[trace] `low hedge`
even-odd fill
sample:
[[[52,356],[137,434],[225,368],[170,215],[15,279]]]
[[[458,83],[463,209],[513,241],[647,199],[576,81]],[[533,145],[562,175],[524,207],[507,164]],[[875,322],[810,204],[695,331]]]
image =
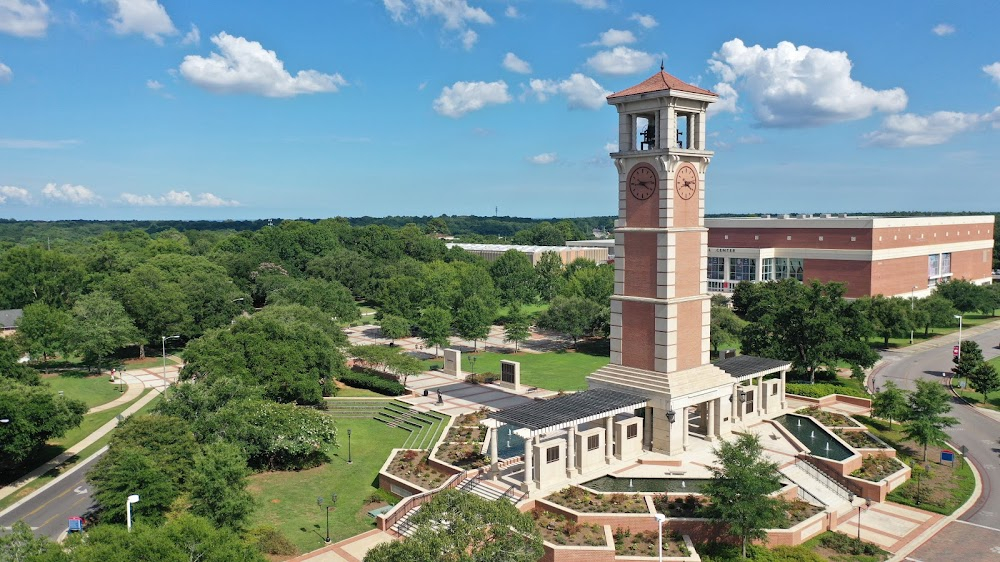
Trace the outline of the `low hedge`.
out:
[[[388,396],[399,396],[407,393],[406,388],[398,382],[387,380],[376,375],[352,371],[338,375],[339,380],[346,385],[356,388],[367,389]]]
[[[786,383],[786,393],[815,398],[820,398],[832,394],[838,394],[863,398],[871,397],[863,390],[852,386],[820,383],[812,384]]]

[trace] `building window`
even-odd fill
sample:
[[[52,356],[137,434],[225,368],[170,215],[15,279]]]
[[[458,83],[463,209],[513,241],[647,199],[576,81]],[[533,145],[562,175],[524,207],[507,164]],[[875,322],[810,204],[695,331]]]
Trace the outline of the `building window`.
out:
[[[824,241],[824,236],[818,236],[818,241],[820,241],[820,242]]]
[[[791,235],[787,235],[786,238],[787,241],[791,241],[792,240],[792,236]]]
[[[940,272],[939,258],[940,258],[938,254],[933,254],[928,256],[928,278],[935,278],[939,276]]]
[[[559,461],[560,457],[560,452],[558,446],[554,447],[546,449],[546,462],[551,463]]]
[[[632,424],[627,426],[626,433],[626,439],[633,439],[637,437],[638,433],[638,424]]]
[[[763,258],[762,263],[762,280],[766,281],[773,279],[774,269],[774,258]]]
[[[725,257],[709,257],[707,270],[708,272],[708,279],[717,280],[724,280]]]
[[[942,253],[941,256],[941,276],[950,276],[952,272],[951,267],[951,253]]]
[[[759,241],[760,238],[759,235],[755,235],[754,238],[755,241]]]
[[[752,258],[734,258],[730,260],[730,281],[753,281],[756,277],[756,259]]]
[[[851,236],[850,240],[852,241],[850,242],[855,242],[857,241],[857,237],[855,236]]]
[[[597,450],[600,446],[600,435],[592,435],[587,438],[587,450],[590,451]]]
[[[788,260],[785,258],[774,258],[775,262],[774,277],[775,280],[779,280],[783,279],[788,278]]]
[[[789,258],[789,277],[794,278],[801,282],[804,280],[804,269],[803,264],[804,260],[800,258]]]

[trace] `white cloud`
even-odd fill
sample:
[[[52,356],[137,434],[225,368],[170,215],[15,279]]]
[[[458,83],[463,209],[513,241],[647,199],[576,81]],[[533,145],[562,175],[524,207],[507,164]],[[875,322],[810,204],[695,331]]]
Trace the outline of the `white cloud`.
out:
[[[0,204],[7,203],[9,199],[13,202],[18,202],[23,204],[27,204],[31,202],[31,197],[29,192],[24,188],[13,186],[0,186]]]
[[[194,195],[187,191],[176,191],[172,190],[161,196],[129,194],[123,192],[119,198],[124,203],[137,206],[166,206],[211,207],[240,206],[239,202],[235,200],[226,200],[207,192]]]
[[[474,46],[478,39],[478,34],[474,30],[468,29],[461,33],[461,40],[464,50],[471,50],[473,46]]]
[[[505,10],[505,16],[509,18],[513,18],[515,19],[520,17],[520,13],[516,7],[512,5],[508,5]]]
[[[191,23],[191,27],[188,33],[185,34],[181,41],[181,45],[196,45],[200,44],[201,37],[199,28],[195,25]]]
[[[24,139],[0,138],[0,149],[58,149],[73,145],[78,144],[79,140],[48,140]]]
[[[606,152],[618,152],[619,146],[617,142],[610,142],[605,144],[604,148]]]
[[[765,143],[765,139],[763,137],[756,135],[746,135],[737,138],[735,142],[738,144],[761,144]]]
[[[612,28],[600,34],[599,39],[592,45],[600,45],[608,47],[612,47],[625,44],[633,43],[637,40],[631,31],[614,29]]]
[[[908,102],[904,89],[874,90],[851,78],[852,63],[845,52],[799,46],[783,41],[774,48],[765,49],[759,45],[748,47],[738,38],[725,43],[709,62],[711,69],[727,83],[748,96],[755,115],[761,125],[773,127],[809,127],[865,118],[875,111],[892,113],[902,111]]]
[[[607,91],[591,78],[579,73],[574,73],[568,79],[560,81],[533,79],[529,82],[529,93],[535,96],[540,101],[546,101],[551,95],[566,95],[569,107],[573,109],[597,109],[606,105],[606,98],[611,92]]]
[[[109,20],[115,32],[121,35],[134,34],[140,34],[146,38],[162,45],[164,36],[177,34],[177,30],[174,26],[164,7],[155,0],[106,0],[114,7],[114,12]]]
[[[481,109],[488,105],[509,103],[512,99],[508,92],[508,86],[504,81],[488,82],[465,82],[459,81],[448,87],[443,88],[441,94],[433,103],[434,110],[442,115],[455,118],[460,117],[467,113]]]
[[[9,82],[13,74],[9,66],[5,65],[4,63],[0,62],[0,82]]]
[[[1000,86],[1000,62],[996,62],[989,65],[983,67],[982,70],[988,74]]]
[[[5,33],[21,37],[40,37],[45,35],[47,29],[49,8],[43,0],[0,0],[0,33]]]
[[[954,25],[946,23],[939,23],[931,29],[933,33],[938,36],[944,36],[952,34],[957,30]]]
[[[551,164],[557,161],[557,153],[542,153],[537,155],[529,157],[528,160],[532,163],[536,164],[543,165]]]
[[[502,64],[504,68],[510,71],[518,73],[527,74],[531,73],[532,69],[529,63],[521,59],[511,52],[507,52],[505,56]]]
[[[146,80],[146,86],[148,89],[156,91],[161,89],[164,87],[163,84],[158,81],[153,79]]]
[[[1000,106],[989,113],[981,114],[941,111],[924,116],[913,114],[892,115],[885,118],[880,129],[867,134],[864,137],[869,144],[888,147],[907,147],[936,145],[945,143],[958,134],[978,129],[990,123],[997,129],[1000,124]]]
[[[98,203],[100,199],[94,192],[86,187],[78,185],[66,184],[59,186],[54,183],[48,183],[42,190],[42,195],[47,199],[54,202],[81,205],[85,205]]]
[[[607,8],[607,4],[606,0],[572,0],[574,4],[584,8],[594,10]]]
[[[737,112],[738,92],[729,83],[721,82],[713,86],[713,90],[719,97],[717,101],[709,106],[709,111],[714,113],[717,112]]]
[[[618,46],[609,51],[600,51],[587,60],[587,65],[600,74],[611,75],[625,75],[640,72],[647,69],[654,64],[656,59],[653,55],[626,47]]]
[[[179,68],[181,75],[195,85],[217,93],[246,93],[262,95],[269,97],[289,97],[297,95],[339,91],[339,87],[347,84],[340,74],[326,74],[313,70],[299,71],[294,77],[284,68],[284,64],[273,51],[265,50],[260,43],[222,32],[210,39],[218,47],[219,53],[212,53],[208,58],[195,55],[186,56]]]
[[[657,26],[659,24],[653,16],[644,14],[635,13],[629,18],[631,21],[635,21],[639,23],[639,25],[646,29],[650,29]]]

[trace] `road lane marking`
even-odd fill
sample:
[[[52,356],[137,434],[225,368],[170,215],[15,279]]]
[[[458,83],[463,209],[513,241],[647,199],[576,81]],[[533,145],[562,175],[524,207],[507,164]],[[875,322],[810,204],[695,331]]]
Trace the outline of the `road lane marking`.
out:
[[[996,528],[987,526],[966,521],[962,520],[955,520],[956,523],[960,523],[981,528],[998,532],[1000,532],[1000,528]]]

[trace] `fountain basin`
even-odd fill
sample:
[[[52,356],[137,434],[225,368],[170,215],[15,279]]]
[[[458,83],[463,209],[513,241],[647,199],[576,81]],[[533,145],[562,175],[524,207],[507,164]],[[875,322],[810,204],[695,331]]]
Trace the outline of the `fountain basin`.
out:
[[[699,493],[709,479],[673,478],[639,478],[617,477],[608,475],[583,483],[582,486],[598,492],[619,492],[670,493]]]
[[[856,454],[833,435],[833,433],[810,418],[794,414],[787,414],[775,418],[774,421],[781,424],[800,442],[807,447],[812,455],[838,461],[842,461]]]

